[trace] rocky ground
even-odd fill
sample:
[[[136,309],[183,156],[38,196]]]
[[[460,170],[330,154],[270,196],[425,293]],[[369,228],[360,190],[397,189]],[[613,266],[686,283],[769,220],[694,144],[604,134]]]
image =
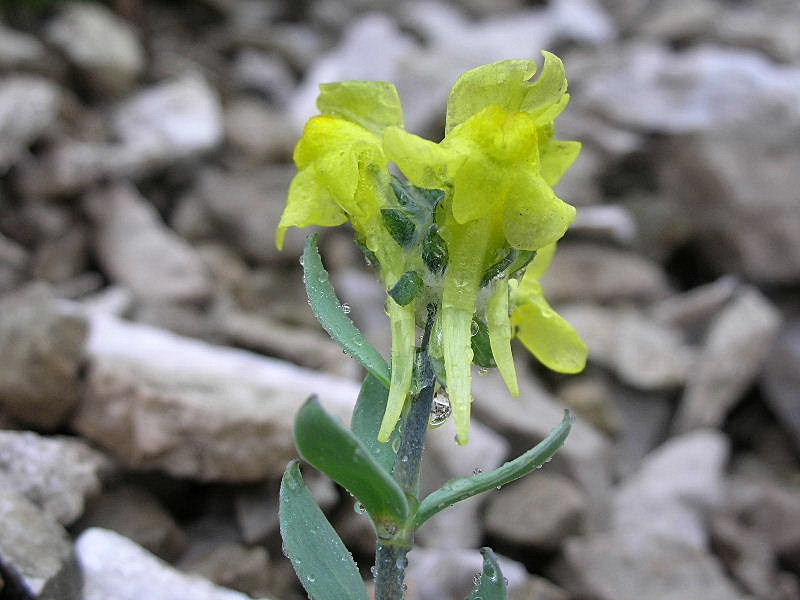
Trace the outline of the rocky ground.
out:
[[[800,597],[800,42],[800,6],[796,1],[670,0],[462,0],[455,2],[205,0],[170,2],[119,0],[109,4],[3,2],[0,53],[0,598],[54,600],[303,599],[280,549],[275,516],[277,479],[293,453],[290,428],[293,412],[315,390],[330,409],[346,418],[358,390],[358,370],[314,323],[304,301],[297,259],[304,232],[291,232],[285,253],[274,250],[274,232],[293,170],[289,157],[322,81],[370,77],[398,82],[410,130],[439,136],[448,86],[466,68],[505,57],[536,57],[542,47],[559,53],[567,65],[574,102],[559,121],[560,137],[584,141],[583,155],[557,191],[581,210],[543,286],[591,346],[590,366],[579,377],[554,377],[520,354],[521,399],[510,399],[496,376],[476,377],[473,442],[459,449],[448,425],[431,433],[427,485],[495,466],[539,441],[569,405],[580,417],[564,449],[537,475],[441,514],[423,529],[409,565],[409,599],[463,598],[481,559],[475,548],[488,543],[507,558],[504,569],[516,600],[792,600]],[[383,297],[344,230],[324,232],[323,253],[353,318],[382,349],[388,343]],[[314,492],[365,567],[373,551],[369,527],[345,493],[314,477]]]

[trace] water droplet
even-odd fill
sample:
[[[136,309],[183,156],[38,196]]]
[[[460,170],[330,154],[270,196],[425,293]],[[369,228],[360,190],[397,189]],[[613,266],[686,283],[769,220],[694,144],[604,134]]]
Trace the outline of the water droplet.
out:
[[[342,311],[345,315],[347,315],[351,312],[351,308],[349,304],[345,302],[346,303],[342,303],[340,307]]]
[[[473,320],[471,324],[471,336],[474,336],[478,334],[480,330],[479,325]]]
[[[400,439],[401,438],[397,437],[392,440],[392,449],[395,453],[399,450],[400,444]]]
[[[402,591],[405,592],[407,591],[408,587],[406,583],[403,583],[401,587],[402,587]]]
[[[405,556],[401,556],[396,559],[396,565],[397,569],[402,570],[406,568],[408,564],[408,560]]]
[[[356,502],[354,505],[354,511],[358,514],[363,514],[367,511],[366,510],[364,506],[361,502]]]
[[[498,491],[500,491],[502,487],[503,486],[499,485],[495,488]]]
[[[488,374],[489,370],[488,368],[484,367],[479,367],[478,370],[478,374],[481,376],[485,376]]]
[[[403,463],[407,463],[409,460],[409,459],[408,455],[403,455],[401,458],[401,462]]]
[[[309,576],[306,577],[306,579],[309,583],[313,583],[316,581],[315,577],[309,575]]]
[[[429,428],[436,428],[444,424],[449,417],[452,411],[452,408],[446,393],[441,392],[434,397],[429,418]]]
[[[477,475],[483,473],[483,470],[480,468],[474,468],[472,472],[473,475]]]
[[[480,584],[481,580],[481,574],[476,572],[473,575],[472,581],[474,586],[478,586]]]
[[[373,577],[375,577],[377,574],[377,570],[375,566],[373,565],[374,566],[370,567],[370,572]]]

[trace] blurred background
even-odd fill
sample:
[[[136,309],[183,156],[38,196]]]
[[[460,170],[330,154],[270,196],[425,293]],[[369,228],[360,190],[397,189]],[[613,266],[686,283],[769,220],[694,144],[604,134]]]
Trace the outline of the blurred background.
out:
[[[66,2],[4,0],[0,12],[0,599],[56,598],[60,600],[305,598],[280,550],[276,511],[277,481],[293,453],[291,419],[305,396],[318,391],[329,409],[348,419],[361,372],[317,326],[305,304],[297,258],[306,231],[292,231],[283,254],[274,248],[274,233],[294,171],[290,155],[323,81],[378,78],[398,84],[409,130],[440,140],[448,89],[467,68],[505,58],[536,58],[546,48],[564,58],[573,101],[557,123],[557,137],[583,141],[583,154],[556,191],[580,211],[543,283],[547,296],[584,336],[592,354],[585,373],[567,378],[547,372],[518,348],[522,398],[511,399],[496,374],[475,377],[473,440],[457,448],[450,424],[430,433],[426,486],[495,467],[541,440],[568,406],[580,416],[565,446],[545,470],[442,514],[423,528],[410,558],[408,598],[419,600],[463,599],[481,562],[476,547],[490,544],[501,556],[514,600],[796,600],[800,595],[800,4],[795,0],[466,0],[443,2],[340,0],[249,0]],[[323,255],[352,318],[384,352],[389,344],[383,294],[344,228],[322,233]],[[315,493],[369,578],[373,537],[365,517],[355,513],[349,496],[306,469]]]

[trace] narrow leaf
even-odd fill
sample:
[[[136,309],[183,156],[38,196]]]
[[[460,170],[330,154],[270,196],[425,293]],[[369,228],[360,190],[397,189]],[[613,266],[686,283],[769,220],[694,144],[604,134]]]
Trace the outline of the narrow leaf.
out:
[[[356,564],[347,549],[314,500],[301,475],[298,462],[293,460],[287,467],[281,482],[279,497],[279,521],[284,550],[308,595],[315,600],[340,600],[344,598],[355,600],[368,600],[368,596]]]
[[[445,241],[438,233],[436,226],[431,226],[428,233],[422,243],[422,258],[429,270],[433,273],[439,275],[443,274],[448,264],[449,256],[447,246]]]
[[[480,551],[483,556],[483,570],[479,581],[472,590],[468,600],[507,600],[507,586],[501,569],[496,557],[490,548],[484,547]]]
[[[497,367],[493,354],[490,342],[489,331],[487,325],[479,319],[473,317],[472,324],[471,346],[473,353],[473,363],[483,368],[492,368]]]
[[[409,515],[409,508],[405,495],[397,483],[358,438],[324,410],[316,397],[312,396],[298,412],[295,422],[295,441],[300,457],[344,487],[363,504],[377,526],[388,523],[403,524]]]
[[[426,497],[421,503],[413,518],[415,528],[440,511],[460,501],[511,482],[533,471],[550,459],[564,442],[571,428],[573,417],[566,411],[561,423],[551,431],[547,438],[526,453],[490,472],[477,474],[470,477],[452,479]]]
[[[351,420],[351,430],[367,449],[375,460],[389,473],[393,472],[396,457],[396,453],[393,449],[396,440],[400,438],[399,428],[395,428],[388,442],[384,443],[379,442],[377,437],[386,407],[389,393],[385,386],[372,375],[368,375],[362,385]]]
[[[416,225],[410,216],[401,210],[397,209],[382,209],[381,214],[384,226],[395,241],[403,248],[408,248],[413,245],[415,237]]]
[[[341,304],[330,282],[330,278],[322,263],[318,250],[317,235],[315,234],[307,239],[304,249],[302,261],[304,272],[303,278],[310,304],[315,317],[334,340],[342,346],[346,352],[387,387],[390,381],[389,368],[385,360],[380,354],[366,339],[341,309]]]

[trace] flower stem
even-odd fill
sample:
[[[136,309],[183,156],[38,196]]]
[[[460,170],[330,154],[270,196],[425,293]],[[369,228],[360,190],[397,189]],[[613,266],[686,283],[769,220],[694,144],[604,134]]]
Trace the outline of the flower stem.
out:
[[[408,496],[417,497],[419,490],[421,459],[424,447],[435,386],[435,377],[428,353],[428,345],[437,310],[436,305],[429,305],[426,326],[415,364],[414,381],[419,383],[415,387],[416,392],[412,399],[407,413],[394,469],[394,477]],[[404,575],[407,562],[406,555],[412,547],[414,531],[401,528],[392,536],[386,539],[378,539],[376,554],[375,600],[402,600],[404,592]]]

